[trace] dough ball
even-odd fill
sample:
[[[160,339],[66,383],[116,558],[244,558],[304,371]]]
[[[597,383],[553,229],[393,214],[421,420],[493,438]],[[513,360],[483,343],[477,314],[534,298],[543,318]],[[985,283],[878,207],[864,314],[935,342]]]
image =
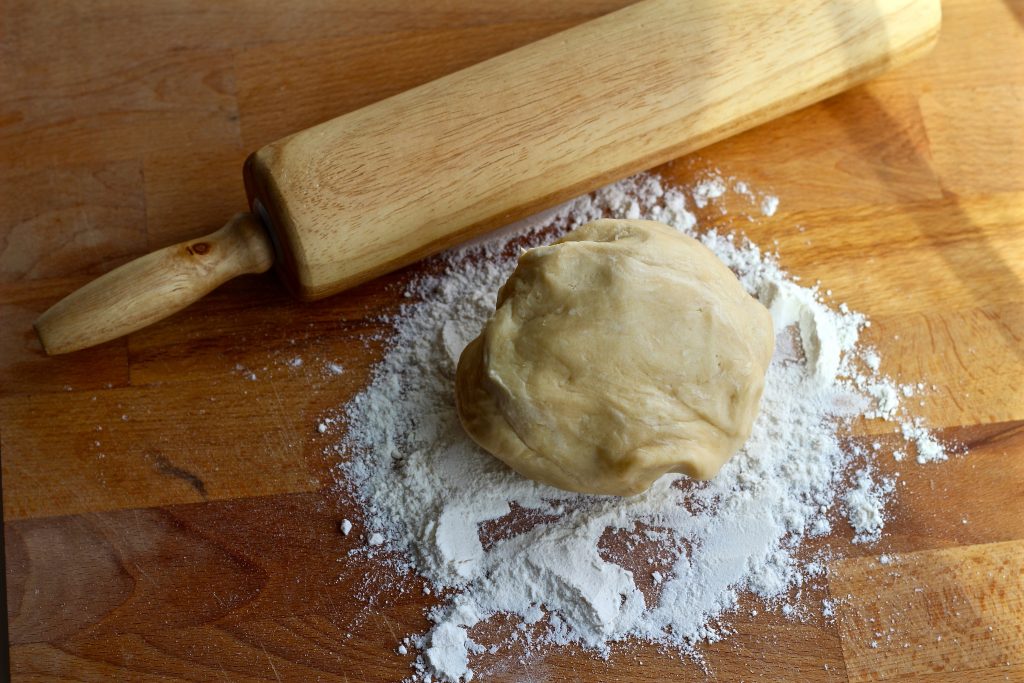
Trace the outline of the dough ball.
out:
[[[655,221],[599,220],[580,227],[556,243],[524,252],[515,270],[500,291],[494,315],[460,356],[456,380],[457,407],[463,426],[478,444],[525,476],[569,491],[630,496],[644,491],[664,472],[681,472],[699,480],[712,478],[751,433],[775,340],[769,311],[744,290],[733,273],[699,242]]]

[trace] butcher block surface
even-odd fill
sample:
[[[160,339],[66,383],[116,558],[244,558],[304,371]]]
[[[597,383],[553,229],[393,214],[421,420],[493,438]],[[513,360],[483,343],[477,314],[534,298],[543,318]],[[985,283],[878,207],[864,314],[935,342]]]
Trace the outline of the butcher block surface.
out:
[[[367,616],[357,586],[380,567],[346,553],[364,542],[359,534],[341,535],[338,522],[361,516],[335,488],[333,445],[343,427],[316,428],[364,387],[386,344],[387,328],[379,319],[402,305],[401,284],[423,267],[415,266],[329,299],[303,305],[290,299],[270,275],[241,277],[185,311],[123,339],[63,357],[45,358],[30,326],[40,312],[89,279],[140,254],[214,229],[245,205],[240,169],[247,153],[274,139],[616,9],[624,0],[381,2],[155,2],[37,3],[4,3],[0,37],[0,442],[11,667],[15,680],[262,681],[392,681],[408,675],[411,656],[395,653],[399,638],[427,628],[423,609],[436,601],[418,591],[384,598]],[[757,244],[778,246],[783,266],[872,318],[866,337],[883,355],[882,370],[900,381],[936,385],[914,412],[970,453],[936,465],[880,461],[882,474],[900,470],[901,485],[880,543],[850,545],[851,531],[839,528],[832,543],[847,556],[831,565],[825,598],[839,598],[835,617],[793,621],[766,610],[730,619],[735,635],[705,648],[702,664],[643,646],[614,651],[607,661],[569,647],[491,664],[498,681],[784,680],[799,681],[1022,681],[1024,671],[1024,1],[953,0],[944,4],[943,33],[933,54],[866,85],[657,169],[669,183],[688,184],[712,167],[780,197],[778,213],[752,222],[699,210],[706,224],[743,229]]]

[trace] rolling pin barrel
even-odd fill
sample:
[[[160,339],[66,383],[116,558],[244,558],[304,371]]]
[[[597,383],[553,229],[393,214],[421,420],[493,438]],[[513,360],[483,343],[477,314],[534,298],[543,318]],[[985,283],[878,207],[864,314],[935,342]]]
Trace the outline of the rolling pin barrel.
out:
[[[248,157],[243,174],[251,208],[271,232],[270,239],[250,216],[207,239],[240,252],[236,259],[219,248],[222,261],[214,268],[203,267],[179,245],[123,266],[66,298],[41,317],[36,326],[48,353],[74,350],[125,334],[174,312],[234,275],[268,268],[272,259],[288,288],[301,299],[314,299],[336,293],[467,239],[843,91],[929,50],[937,38],[940,21],[939,0],[790,0],[781,4],[756,0],[647,0],[271,143]]]
[[[760,0],[647,0],[266,145],[248,159],[244,175],[250,202],[261,201],[277,239],[280,270],[291,291],[305,300],[336,293],[482,233],[841,92],[931,48],[940,25],[939,0],[788,0],[782,4]]]

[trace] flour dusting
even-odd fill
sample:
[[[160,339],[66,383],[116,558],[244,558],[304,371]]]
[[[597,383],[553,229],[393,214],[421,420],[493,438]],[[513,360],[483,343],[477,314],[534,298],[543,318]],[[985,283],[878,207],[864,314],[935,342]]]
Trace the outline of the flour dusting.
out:
[[[515,642],[529,652],[572,642],[605,657],[613,644],[637,638],[698,657],[700,645],[728,637],[727,619],[744,592],[796,619],[806,609],[831,610],[831,604],[799,605],[800,587],[823,575],[827,554],[808,558],[799,551],[804,540],[848,529],[856,542],[871,543],[881,536],[895,483],[876,474],[872,459],[913,451],[921,464],[946,459],[948,449],[919,421],[907,415],[898,386],[880,374],[878,352],[860,345],[860,333],[871,321],[845,306],[831,308],[816,287],[804,287],[782,270],[776,257],[740,236],[700,229],[689,205],[704,207],[726,196],[732,181],[712,172],[690,189],[666,187],[657,176],[644,174],[619,182],[477,243],[442,256],[440,274],[418,276],[407,287],[408,302],[392,320],[389,348],[367,388],[343,407],[344,433],[339,481],[362,506],[367,544],[359,551],[382,559],[387,552],[398,582],[401,570],[414,570],[441,599],[428,613],[432,628],[394,645],[418,653],[410,680],[468,681],[478,674],[473,658],[484,653],[497,654]],[[665,475],[646,493],[628,498],[575,495],[525,479],[477,447],[463,432],[454,409],[454,373],[459,355],[493,311],[497,290],[511,272],[519,249],[548,242],[569,230],[600,217],[660,220],[700,240],[736,273],[744,287],[769,308],[778,334],[759,414],[748,442],[711,482],[695,482],[682,475]],[[904,441],[892,452],[848,437],[852,422],[865,417],[892,421],[892,431]],[[485,625],[496,615],[511,615],[520,625],[509,637],[488,643]],[[779,201],[742,183],[731,184],[767,217],[775,213]]]

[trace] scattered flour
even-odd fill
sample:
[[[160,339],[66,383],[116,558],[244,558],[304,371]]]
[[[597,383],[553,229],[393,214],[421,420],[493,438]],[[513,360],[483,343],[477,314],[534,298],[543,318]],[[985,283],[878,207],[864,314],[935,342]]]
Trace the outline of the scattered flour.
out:
[[[760,207],[763,215],[769,217],[774,215],[778,207],[779,199],[774,196],[766,196],[761,200]]]
[[[743,197],[749,202],[757,207],[763,216],[770,217],[776,213],[779,203],[778,197],[773,195],[754,191],[746,181],[734,181],[732,187],[733,191]],[[716,174],[712,174],[713,177],[721,178]],[[695,192],[695,204],[697,198]]]
[[[502,613],[522,622],[511,638],[532,648],[573,643],[606,656],[612,643],[638,638],[689,653],[730,633],[722,623],[746,592],[798,619],[808,608],[792,601],[806,581],[824,575],[825,555],[806,563],[797,552],[804,538],[829,534],[842,513],[861,543],[879,538],[895,481],[875,476],[872,460],[881,456],[881,446],[844,446],[852,420],[865,416],[894,421],[902,408],[895,383],[878,374],[878,353],[857,346],[868,319],[844,306],[829,308],[816,287],[803,287],[781,269],[776,258],[742,237],[698,230],[688,203],[701,207],[729,189],[720,176],[712,175],[689,191],[664,186],[658,177],[640,174],[445,256],[441,275],[422,275],[407,285],[409,302],[393,320],[389,350],[374,372],[370,386],[343,408],[347,432],[338,449],[343,455],[340,481],[362,506],[370,544],[393,552],[395,573],[411,569],[427,581],[424,591],[445,596],[428,614],[433,628],[405,642],[418,650],[412,680],[471,680],[475,653],[499,653],[509,639],[486,644],[488,619]],[[702,240],[770,310],[779,335],[759,414],[750,439],[712,482],[694,482],[681,475],[662,476],[648,492],[628,499],[571,494],[524,479],[479,449],[462,431],[454,409],[453,382],[458,356],[493,310],[496,292],[511,271],[520,248],[543,243],[590,220],[606,216],[657,219]],[[923,425],[907,418],[897,427],[923,463],[946,458],[946,450]],[[762,198],[763,214],[774,214],[778,200]],[[739,193],[759,197],[745,183],[732,186]],[[644,560],[636,548],[653,548],[656,554]],[[834,609],[828,600],[821,606],[828,617]]]
[[[713,175],[701,181],[693,188],[692,194],[695,205],[699,208],[705,208],[710,200],[716,199],[725,194],[727,187],[721,178],[716,175]]]
[[[863,468],[856,473],[852,487],[845,492],[842,497],[849,520],[856,533],[854,543],[864,543],[876,541],[880,538],[885,521],[884,509],[886,498],[894,489],[894,482],[890,479],[885,479],[880,482],[874,480],[869,468]]]
[[[912,421],[903,421],[900,426],[902,434],[905,440],[914,444],[917,451],[917,462],[921,464],[948,460],[947,448],[937,440],[931,432],[921,424],[920,418]]]

